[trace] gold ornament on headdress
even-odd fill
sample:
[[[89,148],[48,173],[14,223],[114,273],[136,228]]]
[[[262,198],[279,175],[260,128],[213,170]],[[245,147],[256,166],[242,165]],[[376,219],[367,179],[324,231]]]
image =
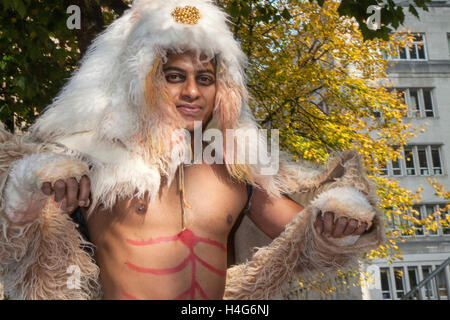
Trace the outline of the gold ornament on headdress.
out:
[[[177,7],[172,11],[172,15],[175,21],[179,23],[188,24],[197,24],[200,18],[200,13],[198,9],[196,7],[192,6],[186,6],[184,7]]]

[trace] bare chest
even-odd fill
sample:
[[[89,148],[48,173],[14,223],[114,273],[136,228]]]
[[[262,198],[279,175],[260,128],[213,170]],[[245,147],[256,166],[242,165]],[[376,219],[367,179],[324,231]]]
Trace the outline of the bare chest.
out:
[[[110,227],[119,227],[131,233],[157,231],[181,231],[183,208],[185,217],[186,228],[199,230],[217,236],[226,236],[229,232],[247,202],[247,191],[244,184],[231,180],[224,166],[216,165],[203,165],[195,165],[185,168],[184,191],[184,200],[179,187],[178,179],[174,180],[170,186],[163,186],[154,202],[150,203],[147,199],[127,199],[117,202],[114,208],[109,212],[100,210],[92,215],[89,222],[93,225],[94,230]]]
[[[246,203],[247,195],[245,185],[231,181],[225,169],[217,166],[198,165],[186,168],[184,188],[185,192],[185,212],[186,230],[182,229],[182,200],[177,181],[166,188],[162,188],[158,198],[153,204],[141,199],[129,199],[118,202],[111,212],[97,212],[89,219],[88,226],[91,239],[97,248],[96,256],[101,269],[102,284],[105,291],[105,297],[124,297],[124,290],[134,293],[138,292],[140,297],[170,299],[185,294],[185,298],[202,298],[201,292],[205,293],[205,297],[220,297],[223,290],[226,268],[227,236]],[[205,285],[199,285],[203,280]]]

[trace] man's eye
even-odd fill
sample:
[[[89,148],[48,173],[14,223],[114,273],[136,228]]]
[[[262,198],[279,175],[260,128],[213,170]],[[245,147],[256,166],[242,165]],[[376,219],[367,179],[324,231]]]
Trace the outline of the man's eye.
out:
[[[210,78],[212,77],[205,76],[201,76],[200,78],[199,76],[199,81],[205,84],[210,84],[214,83],[214,79]]]
[[[182,76],[178,74],[168,74],[170,75],[166,75],[166,80],[169,81],[178,81],[182,80]]]

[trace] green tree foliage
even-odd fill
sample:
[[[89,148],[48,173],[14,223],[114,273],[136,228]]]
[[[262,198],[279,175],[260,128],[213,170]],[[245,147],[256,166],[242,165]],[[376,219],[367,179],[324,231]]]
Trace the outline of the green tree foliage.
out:
[[[0,120],[12,131],[15,126],[19,128],[27,127],[35,118],[51,101],[64,84],[69,76],[77,67],[78,62],[88,45],[97,34],[102,31],[105,25],[110,23],[117,14],[121,14],[128,6],[126,1],[96,1],[74,0],[67,1],[55,0],[1,0],[0,5],[0,48],[2,55],[0,62],[1,81],[0,92]],[[81,30],[69,29],[66,22],[70,15],[66,9],[73,4],[78,5],[81,9]]]
[[[1,76],[0,107],[0,118],[11,129],[14,114],[16,118],[16,125],[20,125],[24,122],[29,123],[35,118],[36,114],[44,108],[56,94],[72,71],[80,56],[76,44],[74,33],[66,27],[66,16],[65,9],[58,0],[45,1],[17,0],[3,0],[0,4],[0,45],[2,56],[0,63]]]

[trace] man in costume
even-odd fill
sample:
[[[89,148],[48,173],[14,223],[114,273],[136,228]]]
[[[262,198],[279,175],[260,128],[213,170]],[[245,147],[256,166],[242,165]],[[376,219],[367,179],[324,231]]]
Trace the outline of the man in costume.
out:
[[[365,176],[358,155],[352,150],[333,155],[324,169],[291,161],[286,153],[281,155],[278,172],[267,174],[262,163],[238,163],[230,146],[239,151],[267,150],[267,142],[261,138],[254,144],[238,143],[237,137],[226,137],[225,130],[258,130],[249,108],[244,72],[245,56],[226,25],[226,15],[207,0],[136,0],[131,8],[94,41],[83,60],[80,68],[53,102],[38,119],[27,136],[14,136],[2,130],[0,137],[0,226],[0,278],[7,296],[14,299],[218,299],[269,299],[277,296],[291,277],[297,274],[308,280],[318,272],[328,272],[349,265],[360,251],[377,247],[382,241],[383,224],[377,212],[374,188]],[[223,164],[196,164],[185,168],[184,161],[191,156],[191,141],[186,133],[195,129],[196,121],[202,121],[202,129],[214,128],[224,133]],[[252,232],[252,239],[257,239],[255,232],[266,235],[267,246],[244,238],[256,226],[260,231]],[[85,208],[76,222],[63,212],[72,211],[78,206]],[[79,287],[67,285],[73,268],[79,277]],[[235,253],[238,260],[227,270],[227,251]],[[245,244],[260,247],[249,259]],[[87,220],[88,235],[84,236],[79,228]],[[247,213],[239,225],[242,210]]]

